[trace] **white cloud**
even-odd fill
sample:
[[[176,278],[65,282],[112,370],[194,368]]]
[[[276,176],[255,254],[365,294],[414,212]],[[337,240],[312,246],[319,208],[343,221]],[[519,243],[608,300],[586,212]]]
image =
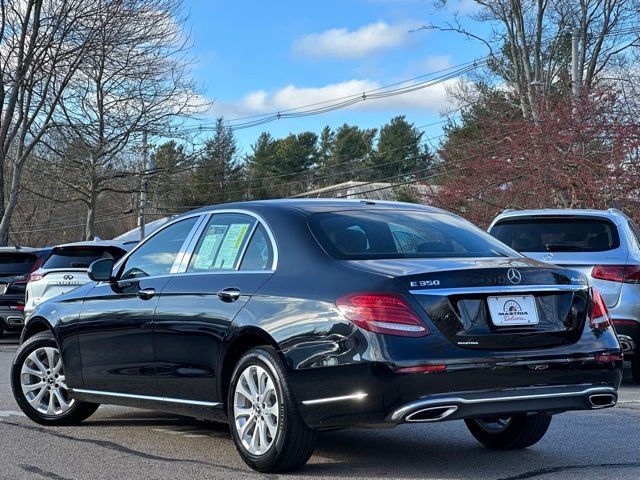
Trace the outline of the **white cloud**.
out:
[[[431,56],[426,59],[423,64],[425,69],[428,73],[442,70],[447,69],[453,66],[451,56],[449,55],[440,55],[438,56]]]
[[[356,30],[351,31],[346,28],[337,28],[307,35],[296,41],[293,48],[296,53],[306,56],[317,58],[326,57],[347,59],[367,56],[379,51],[401,46],[408,41],[410,26],[406,23],[391,25],[381,21],[363,26]]]
[[[477,1],[473,0],[457,0],[449,3],[449,10],[456,13],[469,15],[478,12],[481,8]]]
[[[283,111],[321,102],[325,102],[329,105],[338,98],[357,95],[380,88],[380,84],[376,81],[352,79],[348,81],[317,87],[299,87],[292,84],[271,92],[260,90],[249,92],[241,100],[226,102],[215,102],[211,112],[212,116],[223,116],[230,120],[239,117]],[[447,97],[446,87],[456,81],[455,79],[406,94],[378,99],[372,99],[349,106],[348,109],[400,113],[419,110],[433,112],[439,112],[449,104]]]

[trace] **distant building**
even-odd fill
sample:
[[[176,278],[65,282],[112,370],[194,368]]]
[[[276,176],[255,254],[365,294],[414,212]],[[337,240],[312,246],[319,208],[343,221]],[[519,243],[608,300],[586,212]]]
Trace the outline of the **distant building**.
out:
[[[169,216],[152,221],[145,224],[145,235],[147,236],[173,218],[174,217]],[[114,240],[125,241],[123,242],[134,241],[140,241],[140,229],[141,228],[137,227],[114,238]]]

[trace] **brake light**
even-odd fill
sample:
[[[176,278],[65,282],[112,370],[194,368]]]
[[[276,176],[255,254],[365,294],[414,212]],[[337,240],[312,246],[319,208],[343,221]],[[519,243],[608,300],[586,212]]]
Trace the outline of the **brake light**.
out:
[[[342,297],[337,300],[336,305],[341,313],[348,319],[359,327],[372,332],[400,336],[419,337],[429,335],[430,331],[407,302],[400,295],[384,293],[354,293]]]
[[[46,258],[46,255],[40,255],[37,259],[32,266],[27,274],[20,281],[15,283],[25,284],[36,280],[40,280],[44,276],[41,274],[34,274],[34,272],[38,270],[43,264]]]
[[[27,279],[27,283],[30,282],[41,280],[44,276],[43,274],[39,273],[33,273],[29,275]]]
[[[591,275],[593,278],[617,282],[632,283],[640,283],[640,265],[597,265],[592,270]]]
[[[614,319],[613,321],[614,325],[629,327],[632,327],[636,325],[640,325],[640,322],[634,320],[620,319]]]
[[[601,363],[605,363],[621,361],[624,359],[623,355],[619,354],[599,354],[594,357],[595,361]]]
[[[415,374],[416,373],[433,373],[445,371],[447,367],[446,364],[435,364],[431,365],[425,365],[410,367],[401,367],[394,370],[397,373]]]
[[[591,327],[597,329],[603,329],[612,326],[612,321],[605,303],[599,291],[595,288],[591,288],[592,310],[590,320]]]

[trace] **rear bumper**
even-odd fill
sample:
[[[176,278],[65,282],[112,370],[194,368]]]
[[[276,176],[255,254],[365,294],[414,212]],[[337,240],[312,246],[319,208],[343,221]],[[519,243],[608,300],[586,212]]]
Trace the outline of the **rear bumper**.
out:
[[[616,323],[616,319],[614,317],[614,322],[617,335],[623,350],[624,356],[634,356],[640,354],[639,350],[640,348],[640,321],[628,320],[623,324]]]
[[[617,400],[617,390],[622,378],[622,359],[601,364],[591,355],[522,362],[523,361],[475,364],[458,364],[440,372],[421,374],[396,374],[387,364],[365,363],[290,372],[292,385],[303,417],[309,426],[320,429],[353,426],[391,427],[404,422],[450,420],[507,414],[538,412],[558,413],[573,410],[590,410],[614,405]]]
[[[24,314],[22,310],[14,309],[8,307],[0,307],[0,326],[4,330],[19,330],[23,328],[24,324]]]
[[[387,417],[387,421],[393,423],[416,422],[430,422],[471,418],[488,417],[497,415],[539,412],[557,413],[572,410],[586,410],[613,407],[617,401],[617,390],[611,386],[575,385],[536,387],[492,391],[455,393],[444,395],[438,395],[409,403],[395,410]]]

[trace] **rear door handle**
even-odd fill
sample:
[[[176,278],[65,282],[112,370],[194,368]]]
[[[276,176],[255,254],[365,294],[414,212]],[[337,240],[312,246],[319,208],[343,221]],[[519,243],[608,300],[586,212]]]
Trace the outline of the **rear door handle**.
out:
[[[155,289],[153,288],[146,288],[138,291],[137,294],[138,297],[143,300],[148,300],[152,298],[155,294]]]
[[[238,288],[225,288],[217,293],[219,299],[225,302],[229,303],[234,302],[240,298],[241,293]]]

